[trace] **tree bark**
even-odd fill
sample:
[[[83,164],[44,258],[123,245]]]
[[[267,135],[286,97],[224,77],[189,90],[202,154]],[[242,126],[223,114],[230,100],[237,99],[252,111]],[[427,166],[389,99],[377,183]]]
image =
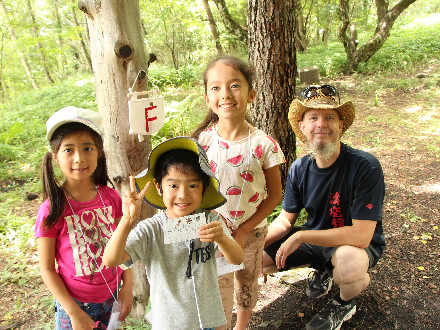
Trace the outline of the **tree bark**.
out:
[[[9,15],[6,7],[3,1],[4,0],[0,0],[0,5],[1,5],[4,16],[8,24],[8,29],[11,36],[11,38],[14,42],[16,46],[17,52],[21,62],[25,70],[26,74],[32,85],[35,90],[39,90],[39,86],[36,80],[33,75],[28,61],[26,56],[23,55],[18,44],[18,39],[16,35],[15,31],[10,23]]]
[[[139,71],[143,70],[148,73],[144,43],[144,37],[141,26],[139,4],[139,0],[127,0],[123,1],[111,0],[102,1],[98,0],[79,1],[79,8],[86,14],[90,34],[91,56],[94,71],[98,110],[103,115],[103,122],[105,149],[107,156],[109,174],[117,190],[122,194],[129,189],[128,175],[137,174],[147,167],[147,157],[151,149],[151,143],[148,137],[142,142],[138,142],[136,135],[129,135],[128,88],[131,88]],[[144,265],[136,263],[133,269],[134,283],[134,296],[132,316],[139,320],[144,317],[149,293],[149,288]],[[148,78],[138,80],[133,90],[137,91],[146,90]],[[141,219],[152,216],[154,211],[144,203],[141,212]]]
[[[221,55],[223,52],[221,44],[219,38],[217,28],[215,24],[214,18],[211,11],[208,0],[203,0],[204,7],[207,14],[210,25],[211,32],[213,36],[213,39],[215,43],[218,55]]]
[[[248,30],[240,25],[234,20],[230,14],[226,4],[226,0],[212,0],[214,1],[219,12],[221,16],[226,29],[230,34],[235,36],[237,39],[239,41],[245,45],[248,43]]]
[[[394,23],[401,13],[410,5],[417,0],[402,0],[395,5],[391,10],[388,10],[388,0],[376,0],[377,14],[383,17],[378,22],[375,33],[371,39],[361,46],[357,48],[357,41],[355,36],[352,32],[348,6],[349,4],[349,0],[340,0],[339,12],[342,23],[339,32],[339,38],[343,44],[347,57],[347,66],[345,70],[345,74],[350,74],[357,70],[359,63],[366,62],[382,47],[389,35]]]
[[[257,92],[256,98],[251,108],[251,114],[254,124],[278,141],[286,157],[286,162],[282,169],[282,182],[285,182],[290,165],[296,157],[296,139],[288,120],[288,112],[291,101],[295,98],[295,80],[297,71],[295,45],[294,37],[296,26],[294,11],[294,0],[279,1],[275,0],[247,0],[249,39],[249,61],[255,70],[256,76],[254,87]]]

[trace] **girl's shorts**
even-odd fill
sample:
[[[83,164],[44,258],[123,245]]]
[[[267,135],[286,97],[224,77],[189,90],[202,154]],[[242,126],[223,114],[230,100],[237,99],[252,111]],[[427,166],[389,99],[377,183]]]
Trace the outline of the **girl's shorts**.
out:
[[[110,317],[113,303],[115,298],[111,297],[109,299],[101,303],[84,303],[75,299],[73,299],[81,309],[87,313],[94,321],[98,321],[102,322],[107,327]],[[55,300],[55,318],[56,330],[67,329],[73,329],[70,318],[60,304]]]

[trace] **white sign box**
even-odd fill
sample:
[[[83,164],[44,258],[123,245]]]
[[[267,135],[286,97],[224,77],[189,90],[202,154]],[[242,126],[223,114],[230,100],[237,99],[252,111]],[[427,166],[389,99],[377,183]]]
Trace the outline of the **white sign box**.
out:
[[[139,138],[139,142],[143,140],[143,135],[150,135],[156,133],[163,127],[165,115],[164,114],[164,97],[157,97],[157,90],[151,90],[153,91],[135,92],[130,92],[131,98],[128,103],[129,105],[129,117],[130,127],[129,134],[138,134]],[[153,97],[138,99],[138,96],[146,95],[151,93]]]

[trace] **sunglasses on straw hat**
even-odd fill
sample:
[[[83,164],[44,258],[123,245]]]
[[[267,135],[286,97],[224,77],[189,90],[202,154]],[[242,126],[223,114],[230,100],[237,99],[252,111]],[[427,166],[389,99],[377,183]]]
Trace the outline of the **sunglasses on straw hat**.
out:
[[[293,130],[298,138],[303,142],[307,144],[307,139],[301,130],[299,123],[303,120],[303,116],[305,112],[311,109],[332,109],[337,111],[342,121],[343,119],[343,127],[341,132],[341,136],[352,124],[355,117],[355,109],[354,105],[350,100],[342,104],[336,98],[337,94],[339,99],[339,93],[335,87],[331,85],[323,85],[321,86],[310,86],[304,89],[304,90],[301,94],[305,100],[294,99],[289,108],[288,118]]]
[[[305,100],[313,97],[319,94],[319,92],[326,96],[334,97],[338,96],[339,105],[340,103],[340,96],[338,91],[334,86],[326,84],[327,85],[315,86],[309,86],[302,91],[301,94],[304,99]]]

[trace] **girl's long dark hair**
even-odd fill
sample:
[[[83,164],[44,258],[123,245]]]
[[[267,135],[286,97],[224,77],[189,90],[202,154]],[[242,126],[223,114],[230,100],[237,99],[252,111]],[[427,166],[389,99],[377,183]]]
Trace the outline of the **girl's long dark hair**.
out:
[[[232,56],[221,56],[216,58],[209,62],[203,74],[204,83],[205,91],[205,95],[207,94],[208,72],[216,63],[220,61],[229,66],[240,72],[244,76],[247,83],[249,87],[249,91],[253,89],[253,82],[254,72],[252,68],[239,58]],[[216,124],[219,119],[217,115],[210,108],[208,113],[201,123],[195,130],[192,134],[191,137],[197,140],[201,132],[210,126]],[[247,113],[245,118],[247,122],[252,123],[250,116]]]
[[[114,187],[108,176],[106,161],[103,145],[103,140],[99,134],[85,125],[80,123],[67,123],[56,129],[51,139],[50,144],[52,152],[47,152],[43,159],[41,171],[42,175],[43,193],[44,199],[48,198],[50,203],[50,210],[48,215],[44,220],[44,226],[48,229],[52,227],[58,222],[65,210],[66,204],[66,198],[61,184],[56,177],[53,167],[53,155],[58,152],[64,138],[76,133],[85,133],[91,136],[98,150],[98,156],[97,167],[92,175],[92,180],[95,184],[106,185],[109,183]]]

